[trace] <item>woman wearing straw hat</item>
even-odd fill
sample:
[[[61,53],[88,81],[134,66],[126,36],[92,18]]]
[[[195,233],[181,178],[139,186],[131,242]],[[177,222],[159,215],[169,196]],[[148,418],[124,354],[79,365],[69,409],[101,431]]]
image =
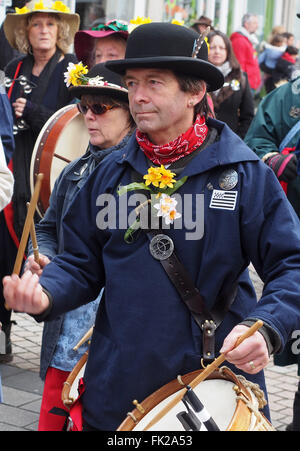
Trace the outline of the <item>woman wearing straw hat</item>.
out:
[[[53,113],[69,103],[73,99],[64,83],[64,74],[69,62],[76,62],[76,56],[67,53],[75,34],[78,29],[80,20],[78,14],[71,14],[66,6],[61,1],[51,2],[47,0],[39,2],[30,2],[24,7],[20,9],[16,8],[16,12],[7,14],[4,24],[4,29],[7,39],[12,47],[25,54],[10,62],[5,70],[7,88],[14,115],[15,143],[15,149],[12,160],[13,172],[15,179],[14,193],[12,203],[4,212],[9,233],[8,238],[11,242],[9,255],[1,255],[7,266],[7,272],[1,273],[1,277],[10,272],[12,261],[15,257],[19,240],[23,229],[27,212],[26,204],[30,199],[30,166],[33,147],[41,128]],[[7,325],[7,343],[9,343],[10,327],[10,313],[3,308],[3,299],[0,298],[0,320]],[[11,359],[11,348],[8,344],[6,355],[0,358]]]
[[[79,61],[81,61],[90,68],[97,64],[110,60],[115,60],[124,58],[125,54],[127,39],[129,35],[127,23],[117,20],[112,20],[105,24],[101,24],[89,30],[81,30],[76,33],[74,39],[74,46],[76,55]]]

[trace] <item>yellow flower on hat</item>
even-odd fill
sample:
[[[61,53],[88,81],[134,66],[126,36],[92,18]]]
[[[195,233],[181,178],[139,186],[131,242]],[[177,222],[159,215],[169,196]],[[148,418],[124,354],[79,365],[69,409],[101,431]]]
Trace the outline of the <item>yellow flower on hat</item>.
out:
[[[138,16],[135,19],[131,19],[130,22],[128,29],[129,33],[130,33],[136,28],[141,25],[149,23],[153,22],[151,21],[153,20],[148,17],[142,17]]]
[[[184,21],[180,21],[175,19],[173,19],[171,23],[177,25],[184,26]]]
[[[88,73],[88,69],[87,66],[83,66],[83,65],[82,61],[77,64],[70,62],[67,68],[67,72],[64,73],[64,80],[68,88],[70,85],[77,86],[88,84],[88,80],[84,75]]]
[[[25,6],[22,8],[20,8],[16,7],[15,10],[16,14],[25,14],[31,11]]]
[[[34,6],[33,11],[37,10],[41,10],[46,9],[43,3],[43,1],[39,1],[41,2],[36,2]]]
[[[68,13],[70,12],[70,8],[63,3],[62,1],[58,0],[56,0],[54,4],[52,5],[52,9],[53,9],[60,12]]]
[[[141,17],[139,16],[135,19],[130,20],[130,23],[138,25],[147,24],[145,23],[150,23],[153,21],[148,17]]]
[[[208,39],[209,38],[205,37],[205,41],[207,45],[208,50],[208,54],[210,50],[210,45],[208,41]]]

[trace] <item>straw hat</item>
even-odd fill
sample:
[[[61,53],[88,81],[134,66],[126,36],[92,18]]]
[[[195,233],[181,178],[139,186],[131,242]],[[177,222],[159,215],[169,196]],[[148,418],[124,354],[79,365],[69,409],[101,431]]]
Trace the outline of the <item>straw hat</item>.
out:
[[[70,43],[72,42],[76,32],[79,28],[80,20],[80,16],[75,13],[71,13],[69,8],[61,1],[42,0],[40,1],[31,1],[22,8],[15,8],[16,12],[7,14],[4,23],[4,32],[9,43],[12,47],[17,49],[14,30],[21,27],[25,27],[27,18],[34,13],[56,14],[66,21],[70,28],[69,35]]]

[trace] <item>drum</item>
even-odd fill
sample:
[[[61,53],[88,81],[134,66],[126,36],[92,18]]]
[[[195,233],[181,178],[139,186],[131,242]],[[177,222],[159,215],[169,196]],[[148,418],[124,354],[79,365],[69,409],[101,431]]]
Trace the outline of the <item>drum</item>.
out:
[[[52,115],[43,127],[36,141],[31,159],[30,178],[31,192],[33,193],[38,173],[44,173],[44,178],[37,206],[37,211],[41,217],[43,217],[49,205],[49,200],[55,181],[65,166],[75,159],[82,156],[85,152],[87,148],[89,140],[89,135],[82,116],[79,112],[76,105],[72,104],[62,108]]]
[[[88,356],[88,351],[86,351],[77,363],[69,375],[67,379],[64,384],[61,396],[62,401],[64,405],[68,408],[72,406],[78,397],[78,393],[79,381],[83,377],[85,369]]]
[[[212,373],[206,380],[195,386],[194,392],[208,413],[221,431],[275,431],[273,427],[259,410],[266,405],[262,392],[258,386],[233,373],[228,368],[224,367]],[[122,431],[142,431],[146,428],[150,431],[182,431],[186,430],[176,416],[186,409],[182,400],[155,424],[148,429],[149,424],[156,416],[178,393],[182,388],[192,382],[203,370],[185,374],[178,380],[173,380],[152,394],[139,404],[135,401],[136,407],[133,411],[128,413],[126,418],[117,430]]]

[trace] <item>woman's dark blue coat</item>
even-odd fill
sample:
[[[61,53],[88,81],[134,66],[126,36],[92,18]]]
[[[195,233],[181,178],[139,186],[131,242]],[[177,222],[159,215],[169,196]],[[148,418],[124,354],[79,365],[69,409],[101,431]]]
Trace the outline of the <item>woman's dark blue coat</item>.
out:
[[[53,303],[47,319],[53,319],[58,315],[81,304],[82,300],[95,299],[101,287],[105,286],[105,299],[100,302],[85,376],[86,390],[83,397],[84,419],[93,427],[104,430],[115,430],[133,407],[132,402],[135,398],[140,401],[160,387],[180,375],[199,368],[202,355],[201,332],[161,266],[150,254],[148,238],[143,232],[133,244],[126,244],[123,230],[113,229],[101,230],[96,226],[97,215],[101,210],[99,196],[104,193],[113,194],[118,207],[117,187],[131,183],[133,169],[141,175],[147,174],[148,164],[133,135],[126,147],[108,157],[92,174],[76,197],[64,219],[64,253],[58,256],[46,267],[40,280],[42,285],[51,295]],[[206,302],[208,309],[213,306],[221,290],[228,288],[241,276],[238,292],[234,302],[216,334],[216,351],[220,349],[224,339],[235,325],[246,319],[260,319],[272,328],[279,344],[276,350],[280,351],[292,332],[300,327],[300,224],[273,172],[223,123],[211,119],[208,124],[218,129],[219,139],[197,155],[185,168],[181,176],[188,176],[188,181],[179,189],[178,194],[204,194],[204,236],[197,240],[186,240],[186,229],[171,229],[167,232],[174,242],[177,255],[185,266]],[[238,183],[231,191],[236,193],[236,207],[232,210],[211,208],[212,197],[220,190],[220,177],[226,169],[234,169],[238,175]],[[251,261],[265,285],[262,297],[258,303],[246,270]],[[265,389],[263,371],[259,375],[246,377]],[[132,213],[133,205],[127,210]]]

